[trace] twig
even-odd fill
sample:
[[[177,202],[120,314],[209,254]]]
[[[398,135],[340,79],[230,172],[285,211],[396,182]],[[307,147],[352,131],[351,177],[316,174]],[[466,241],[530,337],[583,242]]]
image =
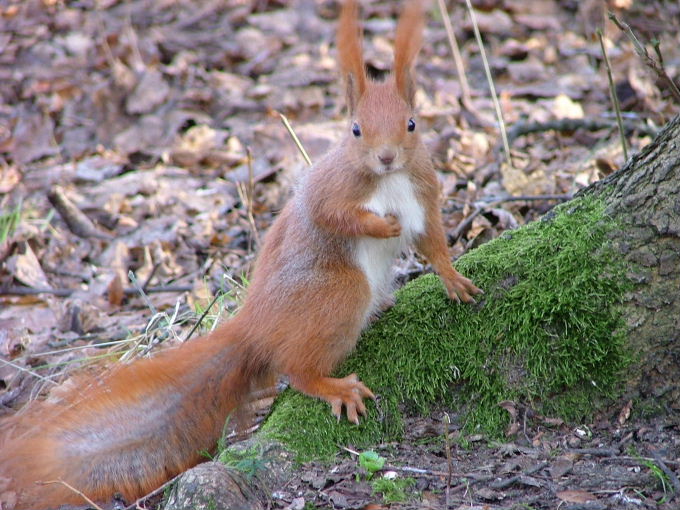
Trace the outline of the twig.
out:
[[[462,221],[459,223],[455,229],[448,237],[449,244],[455,244],[458,240],[463,234],[471,225],[476,217],[484,211],[486,207],[479,206],[475,206],[475,210]]]
[[[447,472],[407,466],[398,466],[387,464],[383,467],[382,471],[390,470],[399,471],[422,475],[437,477],[448,477],[449,475],[459,477],[465,477],[475,479],[479,477],[473,473],[465,473]],[[355,456],[359,456],[360,453],[345,446],[340,446],[340,448]]]
[[[523,201],[567,201],[573,198],[572,194],[567,193],[565,194],[554,194],[532,195],[509,196],[500,198],[494,198],[482,199],[478,202],[486,203],[488,206],[492,206],[494,207],[504,202]]]
[[[578,129],[585,129],[589,131],[596,131],[602,129],[606,129],[611,127],[611,121],[595,119],[575,119],[568,118],[562,119],[531,123],[521,122],[517,122],[509,129],[508,134],[509,143],[511,144],[518,138],[525,135],[535,133],[553,130],[558,131],[574,131]],[[654,137],[659,131],[641,122],[634,122],[624,120],[623,124],[626,131],[638,130],[643,133]]]
[[[162,492],[169,486],[175,482],[178,478],[185,473],[180,473],[157,488],[151,492],[140,498],[130,505],[124,508],[124,510],[135,510],[140,508],[139,504],[158,494]]]
[[[613,457],[606,457],[600,460],[603,461],[621,462],[639,465],[640,460],[649,461],[654,461],[654,458],[645,457],[641,457],[635,456],[636,457],[626,456],[617,456]],[[680,466],[680,460],[662,459],[666,464],[672,465],[676,465]]]
[[[457,42],[447,9],[443,0],[438,0],[438,4],[440,12],[451,49],[458,76],[464,103],[466,107],[470,108],[472,104],[469,84],[466,76],[463,62],[459,46]]]
[[[208,313],[216,302],[220,295],[221,294],[217,293],[213,298],[208,306],[203,312],[197,321],[189,332],[186,336],[184,340],[185,342],[188,341],[199,326]]]
[[[666,72],[658,41],[654,42],[653,46],[659,59],[658,63],[650,56],[646,48],[638,39],[633,32],[629,25],[624,22],[618,20],[614,13],[608,12],[609,19],[615,23],[629,38],[633,44],[635,52],[644,61],[645,65],[654,71],[657,75],[669,88],[676,101],[680,102],[680,90],[670,76]]]
[[[567,201],[573,198],[573,194],[547,194],[543,195],[533,195],[511,196],[496,198],[482,199],[474,203],[475,210],[458,224],[452,233],[448,235],[448,240],[450,244],[454,244],[471,225],[476,218],[482,213],[499,205],[505,202],[522,201]]]
[[[57,210],[71,232],[77,236],[85,239],[94,238],[109,240],[115,239],[109,234],[99,231],[94,224],[65,194],[59,186],[54,186],[48,193],[47,197],[52,206]]]
[[[287,118],[284,114],[279,112],[279,115],[285,127],[288,131],[297,147],[300,152],[308,165],[312,166],[311,160],[303,146],[301,142],[294,131]]]
[[[402,466],[386,465],[383,469],[389,470],[400,471],[416,474],[437,477],[448,477],[449,473],[447,472],[431,470],[421,468],[417,468],[408,466]],[[456,476],[464,476],[466,475],[460,474]],[[453,475],[452,471],[450,475]]]
[[[0,296],[7,295],[24,296],[28,295],[47,294],[54,295],[58,297],[68,297],[77,290],[60,288],[56,289],[46,288],[38,288],[28,287],[10,286],[5,288],[0,287]],[[187,292],[192,290],[192,287],[187,285],[167,285],[163,286],[157,286],[149,287],[144,290],[146,293],[177,292]],[[139,292],[138,288],[134,287],[128,287],[122,291],[127,295],[133,295]]]
[[[40,482],[36,482],[42,485],[57,484],[61,484],[84,499],[89,505],[98,510],[103,510],[103,508],[99,506],[95,503],[83,493],[66,482],[60,479],[56,480]]]
[[[488,485],[493,489],[498,490],[502,490],[519,481],[524,477],[529,476],[549,466],[549,462],[541,462],[528,469],[523,472],[522,474],[516,475],[504,480],[498,480],[491,483]]]
[[[444,419],[443,417],[444,427],[444,433],[445,451],[447,462],[447,469],[448,473],[447,478],[445,496],[445,500],[446,508],[449,508],[449,504],[451,484],[453,472],[453,463],[452,459],[450,441],[449,434],[450,418],[448,413],[444,413]]]
[[[52,384],[57,384],[56,382],[44,377],[33,371],[20,366],[8,360],[0,358],[0,362],[10,366],[20,371],[24,372],[45,382]]]
[[[191,291],[194,287],[187,285],[163,285],[161,286],[155,286],[144,289],[145,293],[175,292],[186,292]],[[135,288],[128,288],[130,287],[124,289],[124,293],[127,295],[135,294],[139,291]]]
[[[570,453],[585,455],[590,455],[596,457],[610,457],[618,455],[621,452],[616,448],[573,448],[566,451]]]
[[[149,274],[143,283],[141,288],[145,291],[147,290],[150,283],[153,277],[161,265],[161,262],[156,262],[152,268],[151,272]]]
[[[245,203],[247,218],[251,229],[252,237],[249,236],[249,252],[252,252],[252,239],[254,238],[256,244],[259,246],[260,242],[259,233],[256,226],[253,213],[254,193],[254,171],[252,161],[252,154],[250,147],[246,147],[248,174],[248,181],[245,187],[243,183],[239,183],[237,190],[241,199],[241,201]]]
[[[486,55],[482,39],[472,5],[470,0],[466,0],[466,4],[471,18],[474,32],[482,59],[487,80],[489,84],[491,96],[494,106],[499,125],[499,128],[508,164],[512,169],[513,165],[504,121],[500,105]]]
[[[596,32],[598,36],[603,55],[608,78],[610,93],[615,111],[619,130],[624,157],[627,162],[628,159],[628,154],[626,141],[621,114],[620,106],[616,92],[610,65],[603,38],[602,30],[598,28]]]
[[[158,313],[155,307],[151,301],[146,294],[145,290],[140,285],[138,280],[134,272],[131,269],[128,273],[128,277],[134,286],[138,293],[142,298],[145,303],[150,310],[153,316]]]
[[[669,468],[656,450],[652,448],[649,449],[651,455],[656,463],[663,472],[669,479],[669,480],[672,485],[674,490],[673,494],[669,498],[669,502],[680,495],[680,481],[673,471]]]

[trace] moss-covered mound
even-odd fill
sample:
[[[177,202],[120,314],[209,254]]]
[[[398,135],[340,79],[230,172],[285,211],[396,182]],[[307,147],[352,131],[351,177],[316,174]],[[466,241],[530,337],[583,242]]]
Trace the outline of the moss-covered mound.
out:
[[[357,350],[338,372],[340,376],[354,371],[380,397],[378,406],[369,405],[369,415],[357,426],[334,420],[327,405],[289,390],[279,399],[262,432],[287,444],[303,458],[328,457],[336,453],[338,445],[352,444],[359,447],[399,438],[403,431],[402,412],[427,413],[439,405],[456,406],[467,430],[479,429],[492,435],[500,434],[509,422],[509,415],[497,404],[504,400],[527,402],[546,414],[573,421],[588,417],[595,403],[614,394],[622,385],[622,372],[629,362],[619,306],[628,284],[625,273],[607,243],[607,233],[618,226],[604,216],[602,203],[581,199],[561,206],[542,220],[506,234],[459,259],[456,267],[486,292],[474,306],[450,303],[437,276],[426,275],[404,287],[397,293],[397,304],[363,335]]]

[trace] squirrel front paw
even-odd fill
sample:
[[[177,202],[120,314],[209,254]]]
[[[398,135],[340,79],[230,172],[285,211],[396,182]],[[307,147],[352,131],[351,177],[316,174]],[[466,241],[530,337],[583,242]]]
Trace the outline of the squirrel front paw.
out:
[[[331,412],[337,419],[341,418],[343,406],[346,411],[347,419],[354,424],[359,424],[359,415],[366,415],[366,407],[363,401],[366,397],[375,400],[375,395],[361,382],[356,374],[351,374],[343,378],[317,377],[310,376],[298,377],[291,375],[290,380],[291,385],[306,394],[323,399],[331,405]]]
[[[471,280],[456,272],[455,276],[444,279],[444,281],[449,297],[456,302],[462,301],[468,303],[474,303],[475,299],[471,296],[479,294],[483,294],[484,292],[473,284]]]
[[[384,218],[371,213],[370,221],[367,226],[367,234],[372,237],[381,238],[389,238],[401,236],[402,227],[397,217],[392,214],[387,214]]]

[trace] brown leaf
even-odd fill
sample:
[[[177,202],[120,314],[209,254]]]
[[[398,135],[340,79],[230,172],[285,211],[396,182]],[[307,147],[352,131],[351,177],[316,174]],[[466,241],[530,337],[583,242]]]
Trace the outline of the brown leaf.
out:
[[[54,142],[54,122],[50,116],[40,113],[33,113],[21,108],[19,112],[19,119],[14,130],[10,152],[15,162],[20,163],[28,163],[43,157],[53,155],[58,153],[59,149]]]
[[[163,103],[169,94],[170,88],[163,78],[161,73],[156,70],[147,70],[144,74],[132,93],[128,98],[126,102],[126,109],[129,114],[143,114],[151,112],[158,106]]]
[[[7,194],[11,192],[21,180],[22,175],[15,166],[0,167],[0,194]]]
[[[550,467],[550,473],[553,480],[557,480],[572,470],[573,464],[572,460],[564,456],[560,456],[553,461]]]
[[[627,421],[630,416],[633,401],[629,400],[623,407],[620,412],[617,420],[618,424],[622,426]]]
[[[589,501],[596,500],[596,496],[586,491],[574,490],[565,490],[565,491],[556,492],[556,496],[560,499],[567,502],[576,503],[585,503]]]
[[[122,304],[124,297],[124,289],[119,275],[117,273],[110,282],[107,289],[108,299],[109,304],[116,306],[120,306]]]
[[[18,253],[8,258],[7,263],[7,269],[17,280],[26,285],[33,288],[42,288],[49,289],[51,287],[38,259],[28,243],[23,243],[23,253]]]

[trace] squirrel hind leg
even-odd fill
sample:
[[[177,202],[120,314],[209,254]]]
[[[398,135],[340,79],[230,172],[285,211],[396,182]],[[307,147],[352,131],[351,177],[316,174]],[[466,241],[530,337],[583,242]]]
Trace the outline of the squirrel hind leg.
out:
[[[332,414],[339,420],[344,406],[348,420],[353,423],[359,424],[359,415],[365,416],[366,412],[366,407],[363,400],[367,398],[375,399],[375,394],[361,382],[356,374],[351,374],[343,378],[335,378],[311,375],[299,376],[290,376],[290,385],[308,395],[323,399],[331,405]]]

